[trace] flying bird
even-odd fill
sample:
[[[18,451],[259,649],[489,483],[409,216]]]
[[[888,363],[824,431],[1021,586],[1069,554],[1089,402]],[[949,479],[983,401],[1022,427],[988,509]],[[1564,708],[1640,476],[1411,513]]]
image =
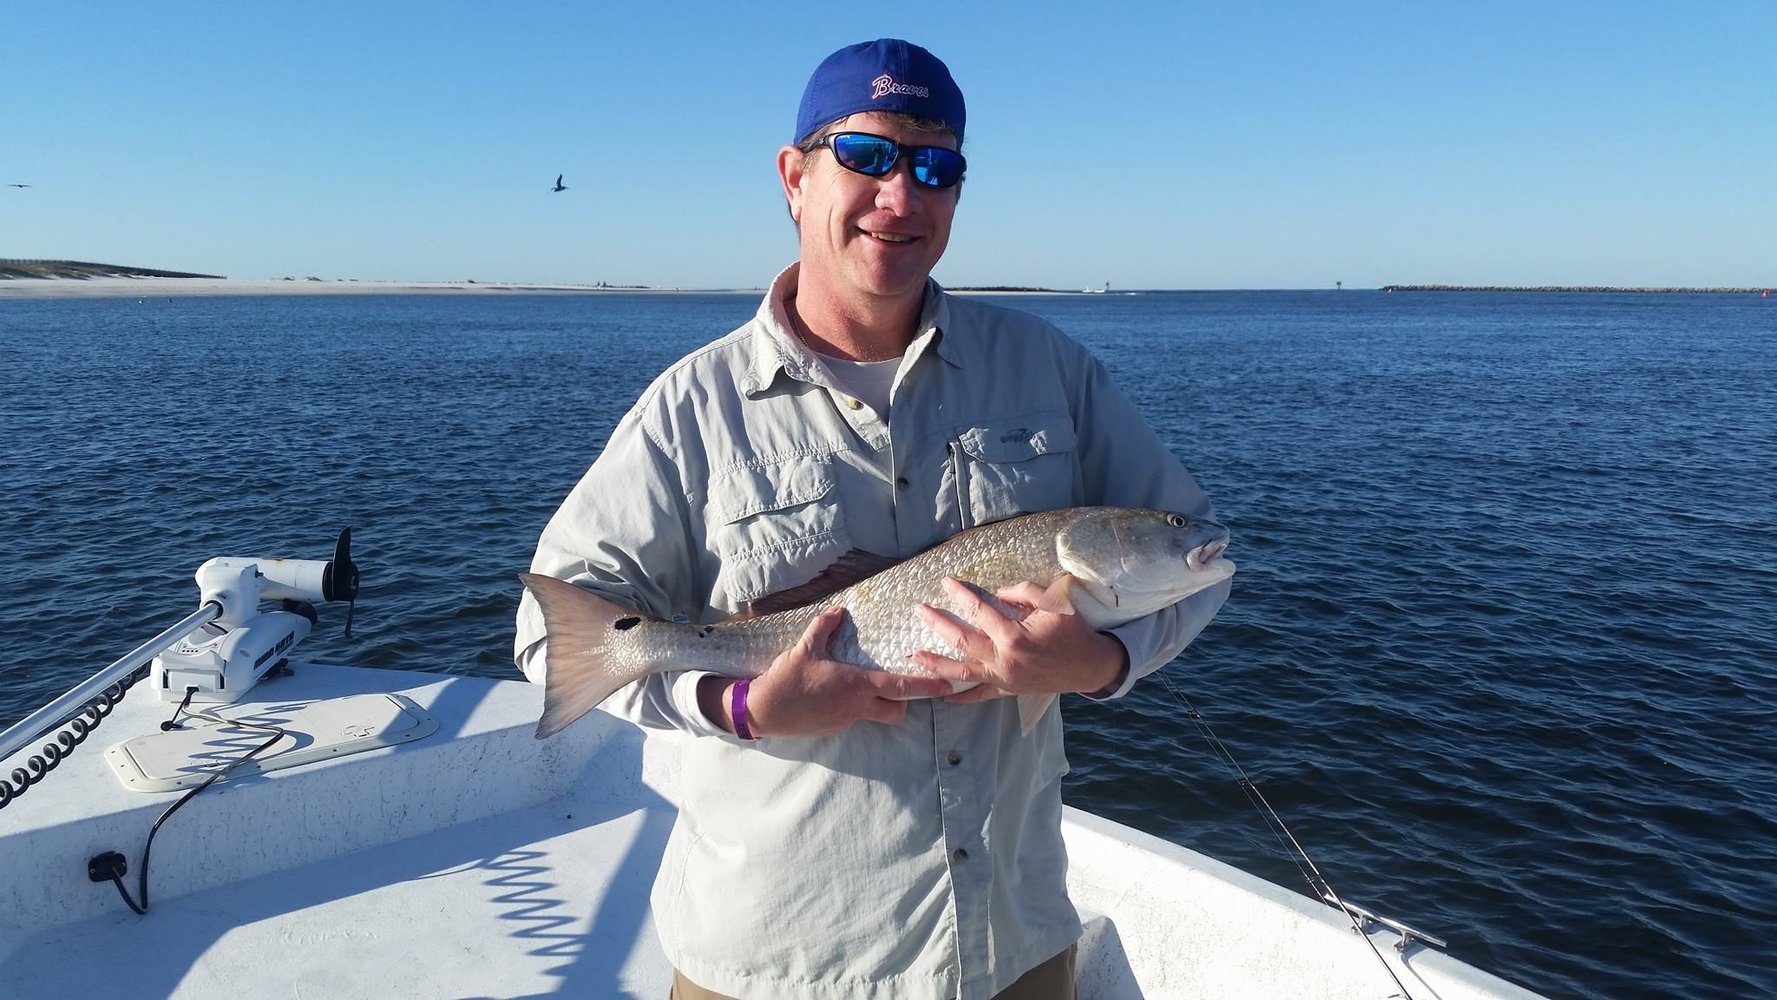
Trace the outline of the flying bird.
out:
[[[558,174],[558,177],[553,188],[551,190],[555,192],[559,192],[568,189],[562,183],[563,175]]]
[[[10,183],[6,186],[17,188],[28,188],[34,186],[27,183]],[[559,185],[559,178],[558,183]]]

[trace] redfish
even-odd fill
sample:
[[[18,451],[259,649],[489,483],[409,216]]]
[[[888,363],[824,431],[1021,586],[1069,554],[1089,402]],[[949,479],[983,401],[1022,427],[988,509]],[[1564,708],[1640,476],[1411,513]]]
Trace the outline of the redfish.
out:
[[[654,673],[698,669],[736,677],[757,676],[798,640],[814,618],[829,607],[844,607],[849,615],[832,640],[831,658],[866,668],[925,676],[908,655],[923,648],[951,657],[956,652],[917,618],[913,607],[922,603],[955,614],[957,610],[941,581],[956,577],[1010,616],[1026,613],[994,599],[994,592],[1027,581],[1045,588],[1037,609],[1081,615],[1096,630],[1105,630],[1151,614],[1234,575],[1236,566],[1222,555],[1228,543],[1228,529],[1211,520],[1179,513],[1120,507],[1079,507],[1029,514],[971,528],[904,561],[892,562],[860,553],[850,553],[807,585],[759,601],[745,614],[704,626],[652,619],[559,579],[524,573],[520,578],[540,604],[546,626],[547,666],[544,710],[537,729],[538,739],[555,734],[623,686]],[[1046,709],[1054,695],[1019,695],[1021,718],[1027,731]]]

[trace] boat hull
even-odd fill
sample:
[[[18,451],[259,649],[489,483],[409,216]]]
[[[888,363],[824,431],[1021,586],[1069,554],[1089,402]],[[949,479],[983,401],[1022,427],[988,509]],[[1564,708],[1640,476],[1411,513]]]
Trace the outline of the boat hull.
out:
[[[166,996],[207,1000],[245,996],[395,997],[564,995],[658,998],[671,979],[648,913],[649,892],[672,822],[678,734],[648,734],[597,712],[549,742],[532,738],[543,694],[537,685],[437,674],[309,665],[259,688],[222,714],[287,712],[295,704],[374,693],[399,694],[437,721],[437,733],[405,743],[216,783],[169,819],[154,842],[148,916],[133,915],[110,883],[88,880],[87,859],[108,850],[126,854],[132,893],[147,830],[178,794],[129,791],[105,760],[105,747],[157,730],[173,709],[141,686],[48,778],[0,811],[0,851],[10,875],[0,882],[0,997]],[[1070,807],[1064,816],[1072,892],[1086,928],[1078,959],[1082,1000],[1215,996],[1374,999],[1396,989],[1340,911],[1179,846]],[[1372,937],[1414,996],[1522,999],[1535,995],[1419,943],[1399,953],[1392,932]]]

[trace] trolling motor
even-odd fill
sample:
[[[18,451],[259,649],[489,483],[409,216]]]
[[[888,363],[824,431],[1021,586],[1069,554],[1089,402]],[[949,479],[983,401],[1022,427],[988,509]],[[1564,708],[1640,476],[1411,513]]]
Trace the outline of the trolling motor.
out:
[[[213,605],[219,610],[212,621],[181,639],[154,658],[149,680],[163,701],[233,703],[241,698],[269,672],[285,663],[290,650],[307,637],[318,618],[313,602],[348,602],[345,634],[348,639],[359,581],[358,569],[350,558],[350,527],[340,533],[332,559],[326,561],[221,557],[205,561],[194,575],[200,589],[200,607]],[[280,601],[279,609],[261,611],[262,602]]]

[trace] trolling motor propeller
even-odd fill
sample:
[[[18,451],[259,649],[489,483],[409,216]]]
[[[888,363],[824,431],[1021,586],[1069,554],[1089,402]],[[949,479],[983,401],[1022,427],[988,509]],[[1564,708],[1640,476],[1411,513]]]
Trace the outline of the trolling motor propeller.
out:
[[[346,527],[341,531],[336,544],[333,557],[327,564],[322,577],[323,599],[330,602],[344,601],[348,603],[347,619],[344,626],[343,637],[347,639],[351,638],[351,624],[355,609],[355,600],[360,584],[359,570],[350,556],[351,527]]]
[[[213,623],[179,641],[155,658],[150,680],[162,699],[219,703],[234,703],[271,671],[287,662],[289,651],[309,634],[317,618],[312,603],[349,603],[345,635],[350,638],[350,623],[359,586],[359,569],[350,557],[350,527],[341,531],[331,561],[223,557],[210,559],[198,568],[195,577],[200,589],[200,606],[213,605],[217,612]],[[281,601],[280,610],[259,610],[265,601]]]

